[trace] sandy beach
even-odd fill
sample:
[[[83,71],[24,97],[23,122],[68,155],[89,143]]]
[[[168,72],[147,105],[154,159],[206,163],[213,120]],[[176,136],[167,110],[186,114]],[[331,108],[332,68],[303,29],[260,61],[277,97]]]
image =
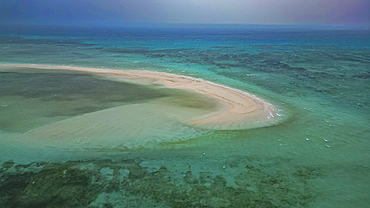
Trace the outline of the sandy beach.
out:
[[[117,70],[81,67],[42,65],[29,64],[0,64],[1,67],[23,67],[39,69],[68,70],[80,72],[84,72],[102,75],[107,77],[114,76],[118,76],[124,80],[145,84],[157,84],[162,85],[168,88],[174,88],[190,90],[216,99],[220,101],[222,107],[210,114],[202,117],[188,120],[186,123],[198,125],[205,128],[216,129],[242,129],[249,128],[252,126],[262,126],[264,122],[270,123],[277,115],[275,107],[266,101],[252,94],[236,89],[201,79],[185,76],[161,72],[134,70]]]

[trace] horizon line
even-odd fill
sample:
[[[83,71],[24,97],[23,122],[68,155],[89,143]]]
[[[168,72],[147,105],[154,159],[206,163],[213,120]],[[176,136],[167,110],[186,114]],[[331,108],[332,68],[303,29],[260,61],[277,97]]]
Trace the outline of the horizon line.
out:
[[[39,25],[72,26],[83,26],[84,24],[87,26],[115,26],[154,25],[193,25],[204,26],[208,25],[237,26],[281,26],[314,27],[370,27],[370,23],[356,23],[352,22],[346,23],[308,23],[286,22],[258,22],[254,23],[250,22],[192,22],[170,21],[133,21],[111,20],[85,20],[63,19],[52,19],[48,20],[40,19],[34,19],[25,21],[15,20],[4,21],[0,22],[0,25],[6,25],[10,24],[21,25]]]

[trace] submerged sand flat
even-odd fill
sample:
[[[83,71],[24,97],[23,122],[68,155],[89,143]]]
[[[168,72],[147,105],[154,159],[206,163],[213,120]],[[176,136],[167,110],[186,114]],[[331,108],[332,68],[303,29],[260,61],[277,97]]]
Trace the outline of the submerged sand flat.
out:
[[[201,127],[213,129],[244,129],[259,126],[264,126],[276,122],[275,117],[278,115],[274,106],[266,101],[256,96],[243,91],[200,79],[191,77],[160,72],[135,70],[116,70],[80,67],[60,66],[25,64],[0,64],[3,67],[23,67],[39,69],[69,70],[83,72],[92,73],[102,75],[107,77],[112,76],[118,76],[124,80],[147,84],[158,84],[163,85],[168,88],[176,88],[189,90],[206,95],[221,101],[222,107],[210,114],[187,120],[187,123],[197,125]]]
[[[171,107],[151,102],[152,103],[135,104],[116,107],[85,114],[36,128],[22,134],[13,140],[13,142],[18,142],[27,146],[34,145],[53,148],[70,149],[93,149],[110,148],[129,149],[147,147],[151,147],[157,144],[170,141],[174,142],[188,139],[188,135],[196,135],[202,130],[190,127],[177,120],[173,119],[169,114],[174,113],[183,117],[187,117],[181,113],[181,109],[171,109]]]

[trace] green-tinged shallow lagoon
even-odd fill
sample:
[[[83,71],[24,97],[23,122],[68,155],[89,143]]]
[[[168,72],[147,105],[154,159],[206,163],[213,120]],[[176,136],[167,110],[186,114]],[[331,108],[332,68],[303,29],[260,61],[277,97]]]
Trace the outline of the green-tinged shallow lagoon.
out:
[[[250,92],[265,99],[276,106],[282,116],[281,122],[266,127],[242,130],[209,130],[181,122],[174,115],[184,118],[194,114],[206,113],[218,106],[214,100],[185,90],[169,89],[155,85],[143,85],[112,80],[97,75],[62,71],[4,67],[0,69],[0,207],[369,207],[370,185],[370,101],[370,33],[368,29],[357,28],[250,26],[212,26],[170,25],[159,27],[136,26],[132,27],[59,27],[0,25],[0,63],[45,64],[116,69],[152,70],[196,77]]]

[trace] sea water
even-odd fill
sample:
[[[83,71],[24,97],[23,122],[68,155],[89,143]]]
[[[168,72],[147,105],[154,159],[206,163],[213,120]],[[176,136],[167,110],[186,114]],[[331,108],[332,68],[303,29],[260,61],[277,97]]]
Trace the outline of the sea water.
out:
[[[370,31],[365,28],[325,27],[219,25],[152,25],[76,26],[4,25],[0,27],[0,63],[44,64],[117,69],[149,70],[172,73],[200,78],[246,91],[263,98],[276,106],[284,118],[282,122],[268,127],[243,130],[207,130],[179,123],[161,116],[169,109],[154,108],[159,116],[151,116],[151,103],[172,103],[171,106],[185,105],[193,110],[206,110],[216,106],[193,93],[113,81],[87,74],[40,71],[32,69],[15,70],[3,69],[0,74],[0,136],[2,147],[1,162],[5,162],[1,171],[1,203],[5,206],[23,206],[59,204],[64,206],[181,207],[367,207],[369,203],[370,167],[369,95]],[[152,142],[132,145],[130,149],[119,145],[93,146],[81,140],[74,149],[27,143],[27,132],[70,119],[118,108],[130,116],[117,120],[134,132],[115,135],[132,141],[138,138],[153,138]],[[106,142],[118,126],[95,136]],[[31,140],[46,143],[41,140]]]

